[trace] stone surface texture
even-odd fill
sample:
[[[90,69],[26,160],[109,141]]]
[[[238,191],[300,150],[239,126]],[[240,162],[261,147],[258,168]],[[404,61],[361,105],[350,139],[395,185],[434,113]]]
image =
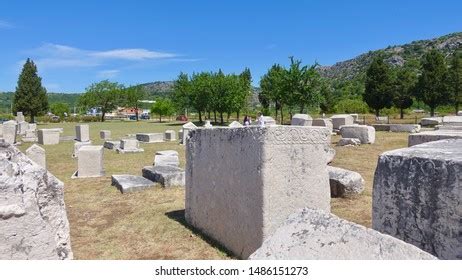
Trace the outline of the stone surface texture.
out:
[[[340,132],[342,136],[342,138],[355,138],[360,139],[362,145],[363,144],[373,144],[375,141],[375,131],[374,127],[365,125],[345,125],[340,128]]]
[[[342,138],[338,141],[337,146],[356,146],[361,145],[361,140],[357,138]]]
[[[163,187],[167,188],[174,187],[185,187],[185,171],[179,167],[164,165],[160,166],[147,166],[142,169],[142,173],[143,177],[154,182],[158,183]]]
[[[354,123],[354,119],[351,115],[345,114],[341,114],[339,115],[335,115],[330,118],[332,120],[333,128],[334,129],[340,129],[340,126],[347,125],[353,125]]]
[[[118,141],[105,141],[103,145],[104,147],[105,148],[111,150],[117,150],[115,149],[120,148],[120,140]]]
[[[176,135],[176,131],[174,130],[166,130],[164,136],[164,140],[167,141],[176,141],[177,139]]]
[[[74,158],[78,158],[78,153],[79,149],[83,146],[90,145],[92,145],[92,142],[91,141],[85,142],[80,142],[76,141],[75,143],[74,141],[74,145],[72,157]]]
[[[181,141],[182,144],[186,144],[188,137],[190,131],[195,129],[198,127],[191,122],[188,122],[182,126],[182,133],[180,130],[180,135],[183,137],[180,137]]]
[[[73,255],[70,242],[69,227],[64,200],[64,184],[42,167],[35,163],[14,147],[8,144],[0,144],[0,259],[13,260],[38,259],[48,259],[53,260],[72,259]]]
[[[331,197],[346,197],[359,194],[363,192],[365,185],[365,181],[359,173],[341,168],[331,166],[327,166],[329,177],[331,193]]]
[[[111,131],[109,130],[101,130],[100,133],[100,138],[103,140],[107,140],[111,139]]]
[[[313,126],[317,126],[326,127],[331,131],[333,130],[333,124],[331,119],[321,118],[316,118],[318,119],[314,119],[312,123]]]
[[[139,147],[139,141],[135,139],[121,139],[120,142],[119,147],[116,147],[116,151],[119,153],[131,153],[144,152],[144,149],[140,148]]]
[[[328,129],[322,127],[302,126],[251,126],[245,129],[216,128],[212,129],[198,129],[192,132],[186,148],[186,220],[190,224],[223,245],[239,257],[246,258],[261,245],[264,240],[296,209],[307,206],[330,211],[330,191],[326,164],[331,135]]]
[[[38,132],[38,143],[42,145],[54,145],[59,144],[60,138],[60,131],[56,129],[39,129]]]
[[[420,131],[421,130],[421,126],[417,124],[373,124],[372,126],[374,127],[376,131],[380,131],[399,132],[403,132],[416,133]]]
[[[93,177],[99,177],[104,176],[105,172],[104,171],[103,158],[104,150],[104,146],[99,146],[88,145],[80,147],[78,154],[78,167],[77,176],[78,178]]]
[[[157,166],[163,166],[167,165],[170,166],[174,166],[178,167],[179,165],[179,159],[178,155],[155,155],[154,160],[154,165]]]
[[[303,260],[307,259],[314,260],[429,260],[435,258],[431,255],[410,244],[368,228],[342,219],[332,214],[319,210],[305,208],[289,216],[282,226],[278,228],[270,238],[266,239],[262,246],[250,256],[251,260]]]
[[[17,141],[17,135],[18,127],[16,122],[14,121],[8,121],[3,123],[3,138],[5,142],[11,144],[15,144]]]
[[[447,116],[443,117],[443,125],[458,126],[462,126],[462,116]]]
[[[373,228],[379,231],[401,239],[418,247],[442,259],[462,259],[462,169],[462,140],[451,139],[427,143],[407,148],[385,152],[379,158],[374,180],[373,191]]]
[[[46,169],[46,154],[45,149],[35,144],[34,144],[26,150],[26,155],[34,162],[45,169]]]
[[[292,117],[291,124],[291,125],[298,126],[311,126],[313,121],[313,119],[310,115],[304,114],[296,114]]]
[[[426,117],[421,119],[420,124],[423,126],[433,126],[438,125],[442,123],[443,119],[442,117]]]
[[[155,186],[155,183],[141,176],[129,175],[123,174],[125,175],[112,175],[111,179],[112,185],[116,187],[120,191],[123,193],[133,192],[140,191],[145,189],[150,188]]]
[[[426,131],[409,135],[408,138],[408,145],[409,147],[420,144],[435,141],[446,139],[462,139],[462,131],[458,130],[443,130],[439,129],[441,130],[430,131]]]

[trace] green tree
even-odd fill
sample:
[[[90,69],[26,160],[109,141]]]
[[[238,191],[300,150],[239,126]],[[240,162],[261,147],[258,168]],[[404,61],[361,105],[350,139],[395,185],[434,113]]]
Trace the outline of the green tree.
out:
[[[156,100],[156,102],[152,105],[151,110],[151,114],[155,114],[159,115],[159,122],[162,122],[162,116],[170,116],[175,113],[175,107],[173,103],[170,99],[161,98],[161,99]]]
[[[430,107],[430,112],[431,116],[434,116],[435,108],[439,105],[443,104],[448,101],[448,72],[446,62],[443,54],[436,50],[432,50],[425,54],[422,60],[422,72],[417,82],[415,94],[418,99]]]
[[[191,92],[190,97],[191,107],[197,111],[199,115],[199,121],[202,122],[202,113],[207,111],[210,105],[211,99],[210,101],[211,96],[212,80],[212,74],[207,72],[201,72],[203,73],[193,74],[191,81]]]
[[[35,117],[46,112],[48,108],[48,100],[46,90],[41,84],[41,79],[37,73],[37,68],[33,61],[28,58],[21,72],[13,99],[13,111],[15,115],[19,111],[21,111],[25,114],[30,116],[31,122],[35,122]]]
[[[413,102],[414,88],[417,81],[417,77],[415,72],[410,68],[405,67],[397,70],[394,86],[393,103],[395,107],[400,109],[400,118],[403,119],[404,117],[404,110],[412,106]]]
[[[261,97],[267,98],[270,101],[275,103],[276,119],[278,119],[278,110],[281,109],[281,115],[282,111],[283,105],[285,101],[284,82],[284,68],[278,64],[274,64],[268,71],[265,75],[263,75],[260,81]]]
[[[454,104],[456,115],[459,110],[459,107],[462,102],[462,52],[454,53],[451,62],[449,73],[449,81],[451,97],[451,102]]]
[[[123,91],[124,93],[124,86],[116,82],[111,82],[108,80],[103,80],[103,81],[96,83],[91,84],[86,90],[86,92],[80,96],[78,101],[79,105],[85,108],[100,108],[102,113],[101,117],[101,121],[104,122],[105,114],[115,109],[119,106],[123,104],[124,100]]]
[[[320,87],[320,94],[322,98],[322,100],[320,104],[321,113],[330,113],[334,112],[335,108],[335,106],[337,103],[337,99],[335,95],[334,91],[332,87],[327,81],[323,81]]]
[[[191,88],[191,83],[187,74],[181,72],[178,77],[176,81],[175,79],[174,86],[174,90],[172,96],[172,101],[177,109],[180,111],[184,111],[186,116],[187,109],[191,106],[190,98]]]
[[[365,91],[363,95],[363,99],[367,104],[371,108],[375,111],[375,115],[379,116],[381,109],[386,108],[390,108],[392,104],[393,98],[393,81],[390,68],[383,60],[381,57],[375,57],[367,70],[366,74],[365,87]]]
[[[50,105],[50,110],[53,114],[62,118],[70,113],[70,108],[68,104],[66,103],[61,102],[57,103],[54,103]]]
[[[123,92],[123,105],[127,107],[131,107],[135,109],[136,122],[137,121],[139,120],[139,115],[138,113],[140,101],[141,100],[146,96],[146,93],[142,85],[138,85],[136,86],[132,86],[124,89]]]

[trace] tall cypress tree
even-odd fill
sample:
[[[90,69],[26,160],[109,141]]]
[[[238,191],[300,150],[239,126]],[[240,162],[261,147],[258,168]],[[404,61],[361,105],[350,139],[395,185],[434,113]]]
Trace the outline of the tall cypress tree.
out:
[[[448,89],[448,71],[445,59],[443,54],[436,50],[432,50],[425,55],[422,60],[422,73],[419,78],[416,87],[416,96],[418,100],[423,101],[426,105],[430,107],[430,113],[433,117],[437,106],[445,103],[450,99],[447,93]]]
[[[17,85],[13,100],[13,111],[16,115],[17,111],[21,111],[26,115],[30,115],[31,122],[35,122],[35,117],[40,114],[45,113],[48,108],[48,102],[46,90],[41,84],[41,79],[37,73],[37,68],[33,61],[28,58],[24,66],[18,80],[18,85]]]
[[[451,66],[449,75],[450,79],[450,83],[451,101],[454,103],[456,115],[458,113],[460,105],[462,102],[462,52],[458,53],[454,53],[451,62]]]
[[[404,68],[397,70],[397,74],[394,83],[394,88],[393,103],[395,107],[400,109],[400,118],[403,119],[404,117],[404,110],[412,106],[413,102],[414,87],[417,81],[417,75],[413,72],[411,68],[404,67]]]
[[[371,108],[375,111],[376,116],[379,116],[380,110],[384,108],[390,108],[392,104],[393,98],[393,81],[390,67],[385,63],[381,57],[376,57],[372,62],[366,72],[365,91],[363,97],[363,99],[368,105]]]

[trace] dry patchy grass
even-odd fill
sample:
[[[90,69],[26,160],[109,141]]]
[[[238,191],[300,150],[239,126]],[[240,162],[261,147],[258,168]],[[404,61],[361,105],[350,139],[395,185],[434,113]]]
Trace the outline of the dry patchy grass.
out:
[[[225,259],[230,257],[224,250],[186,225],[184,219],[184,189],[177,188],[169,189],[154,188],[136,193],[122,194],[111,185],[110,175],[115,174],[126,174],[141,175],[142,166],[152,165],[155,151],[169,149],[178,150],[182,166],[184,166],[184,147],[174,143],[141,144],[146,152],[135,154],[119,154],[105,149],[104,157],[106,176],[101,178],[83,179],[69,179],[77,167],[77,161],[71,158],[73,147],[73,141],[66,141],[54,146],[46,146],[48,170],[65,183],[65,199],[71,230],[71,241],[75,259]],[[366,191],[353,199],[332,199],[332,212],[341,217],[367,226],[371,225],[371,195],[373,175],[376,165],[378,155],[384,151],[406,146],[407,134],[378,132],[376,144],[357,147],[336,147],[337,153],[333,165],[356,171],[363,175],[366,182]],[[103,129],[111,130],[113,139],[118,139],[128,134],[139,132],[163,132],[167,129],[180,130],[180,125],[176,123],[160,123],[144,122],[118,122],[90,123],[90,132],[93,143],[98,145],[104,143],[99,138],[99,131]],[[39,125],[39,128],[63,127],[65,136],[75,135],[74,129],[75,123]],[[31,145],[26,143],[19,147],[23,151]],[[332,142],[339,141],[337,135]]]

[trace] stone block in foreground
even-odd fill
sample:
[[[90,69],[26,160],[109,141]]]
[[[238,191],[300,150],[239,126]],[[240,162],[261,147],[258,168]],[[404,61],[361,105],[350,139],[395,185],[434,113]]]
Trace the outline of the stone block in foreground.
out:
[[[0,259],[12,260],[35,259],[72,259],[72,254],[69,231],[69,227],[64,200],[64,184],[42,167],[35,163],[14,147],[5,143],[0,143]]]
[[[123,193],[133,192],[140,191],[145,189],[150,188],[155,186],[155,183],[145,178],[140,176],[130,175],[112,175],[111,180],[113,185]]]
[[[147,166],[142,169],[142,173],[143,177],[152,181],[158,183],[163,187],[169,188],[172,187],[185,187],[185,171],[179,167],[167,165],[161,165],[159,166]]]
[[[410,244],[368,228],[342,219],[332,214],[319,210],[305,208],[291,215],[285,222],[270,238],[266,239],[262,246],[250,256],[250,259],[259,260],[302,260],[306,259],[317,260],[412,260],[435,259],[433,256]]]
[[[462,139],[462,131],[460,130],[443,130],[439,129],[441,130],[430,131],[426,131],[409,135],[408,138],[408,145],[409,147],[420,144],[435,141],[446,139]]]
[[[356,138],[360,140],[362,145],[363,144],[373,144],[375,141],[375,128],[371,126],[363,125],[343,125],[345,126],[341,126],[340,131],[343,139],[344,138]]]
[[[379,231],[401,239],[418,247],[442,259],[462,259],[462,140],[455,140],[451,139],[427,143],[407,148],[385,152],[380,156],[374,178],[373,195],[373,228]]]
[[[188,223],[220,243],[239,257],[246,258],[254,251],[261,246],[262,242],[280,226],[289,214],[302,207],[311,207],[330,211],[330,189],[326,164],[328,160],[326,151],[330,149],[330,130],[324,127],[302,126],[252,126],[244,129],[217,128],[211,129],[198,129],[191,131],[186,148],[186,219]]]

